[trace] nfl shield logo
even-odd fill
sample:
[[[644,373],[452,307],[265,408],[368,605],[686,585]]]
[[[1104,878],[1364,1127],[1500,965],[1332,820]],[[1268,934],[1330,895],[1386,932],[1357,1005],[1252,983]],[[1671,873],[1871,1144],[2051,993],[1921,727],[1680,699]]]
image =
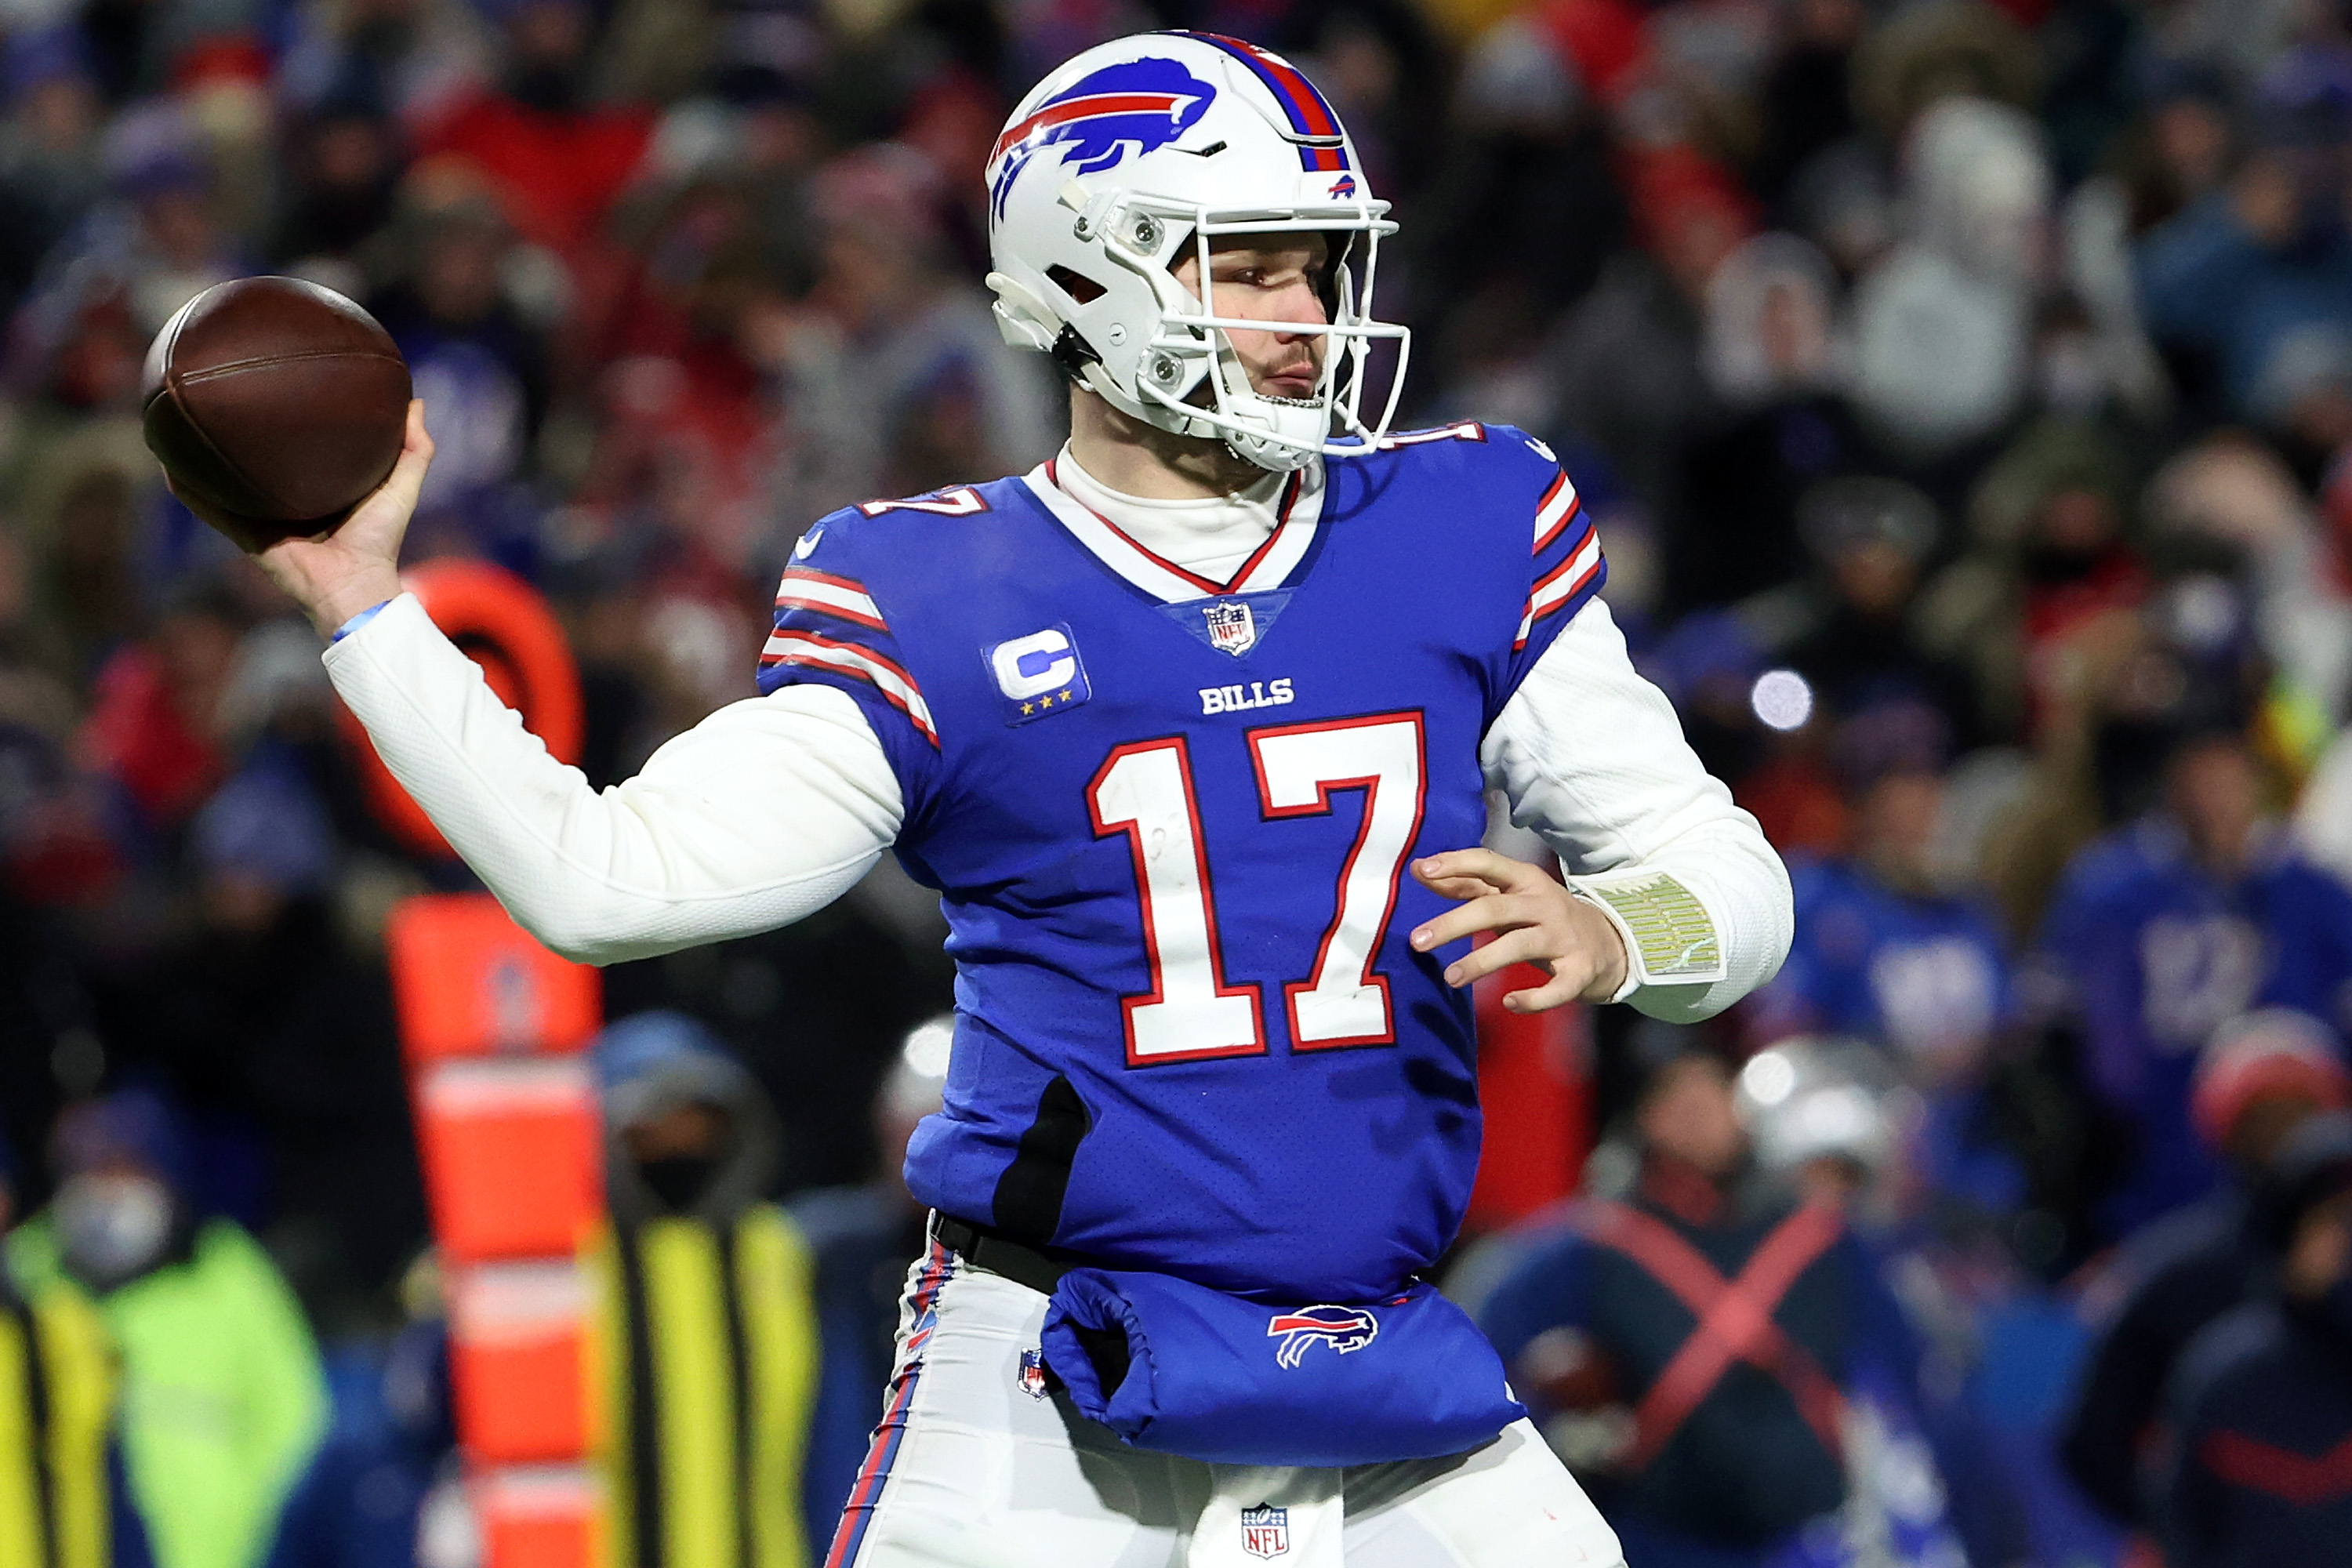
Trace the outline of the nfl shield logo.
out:
[[[1265,1560],[1287,1553],[1289,1547],[1286,1508],[1261,1506],[1243,1510],[1241,1519],[1244,1549],[1252,1555]]]
[[[1246,601],[1234,598],[1215,599],[1202,607],[1212,647],[1237,657],[1246,652],[1258,638],[1252,608]]]
[[[1051,1394],[1046,1370],[1040,1348],[1022,1351],[1019,1359],[1018,1384],[1024,1393],[1035,1399],[1044,1400]]]

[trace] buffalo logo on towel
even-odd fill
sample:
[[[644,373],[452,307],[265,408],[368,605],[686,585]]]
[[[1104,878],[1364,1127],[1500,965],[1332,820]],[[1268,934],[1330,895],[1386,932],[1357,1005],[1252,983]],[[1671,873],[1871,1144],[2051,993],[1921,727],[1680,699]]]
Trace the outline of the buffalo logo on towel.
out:
[[[1378,1321],[1368,1310],[1318,1304],[1272,1317],[1267,1334],[1283,1340],[1277,1351],[1277,1363],[1284,1368],[1297,1368],[1307,1348],[1318,1342],[1326,1342],[1342,1355],[1370,1345],[1378,1332]]]
[[[1272,1506],[1259,1506],[1243,1510],[1240,1517],[1244,1549],[1251,1555],[1266,1560],[1286,1553],[1289,1551],[1286,1508]]]

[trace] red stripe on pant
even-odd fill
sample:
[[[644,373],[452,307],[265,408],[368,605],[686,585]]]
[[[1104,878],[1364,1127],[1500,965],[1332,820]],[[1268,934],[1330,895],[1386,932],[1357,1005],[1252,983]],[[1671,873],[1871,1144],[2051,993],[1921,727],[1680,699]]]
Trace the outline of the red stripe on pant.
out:
[[[913,1316],[908,1361],[899,1376],[889,1405],[870,1443],[868,1455],[859,1472],[832,1542],[823,1568],[848,1568],[856,1560],[900,1447],[921,1366],[921,1357],[914,1352],[934,1324],[937,1296],[953,1269],[952,1255],[935,1240],[913,1299]]]

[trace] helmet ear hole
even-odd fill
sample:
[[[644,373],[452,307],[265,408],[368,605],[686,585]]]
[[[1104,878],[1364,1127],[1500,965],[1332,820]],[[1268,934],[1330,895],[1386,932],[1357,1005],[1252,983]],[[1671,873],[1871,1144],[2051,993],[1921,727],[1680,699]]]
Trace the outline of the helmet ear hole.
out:
[[[1103,285],[1065,265],[1055,264],[1045,268],[1045,276],[1073,299],[1077,304],[1084,306],[1101,297],[1108,291]]]

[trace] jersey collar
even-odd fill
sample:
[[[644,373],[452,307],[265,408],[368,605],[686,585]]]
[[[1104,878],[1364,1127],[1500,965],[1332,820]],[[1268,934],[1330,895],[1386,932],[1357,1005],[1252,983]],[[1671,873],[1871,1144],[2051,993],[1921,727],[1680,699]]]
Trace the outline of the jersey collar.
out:
[[[1032,470],[1023,479],[1041,505],[1095,557],[1126,582],[1163,603],[1180,603],[1206,596],[1250,593],[1280,586],[1306,556],[1314,540],[1324,496],[1322,464],[1295,472],[1286,480],[1277,510],[1277,524],[1266,540],[1227,581],[1218,582],[1157,555],[1061,487],[1056,477],[1058,457]]]

